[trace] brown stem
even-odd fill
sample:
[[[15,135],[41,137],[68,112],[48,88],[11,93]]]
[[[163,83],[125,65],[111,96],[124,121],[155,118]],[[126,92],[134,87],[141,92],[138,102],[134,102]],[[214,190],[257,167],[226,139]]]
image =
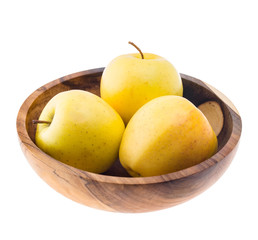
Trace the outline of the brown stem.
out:
[[[128,43],[135,47],[140,53],[142,58],[143,60],[144,58],[144,56],[142,52],[139,47],[134,44],[134,43],[129,41]]]
[[[38,120],[32,120],[33,124],[40,124],[44,123],[47,124],[51,124],[51,122],[50,121]]]

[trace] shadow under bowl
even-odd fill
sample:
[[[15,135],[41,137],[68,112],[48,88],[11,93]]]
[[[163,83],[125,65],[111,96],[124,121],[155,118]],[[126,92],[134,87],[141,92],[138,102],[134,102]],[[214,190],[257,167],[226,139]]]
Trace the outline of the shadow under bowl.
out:
[[[241,118],[233,104],[221,93],[211,86],[195,78],[181,74],[184,90],[184,97],[189,100],[197,106],[207,101],[215,101],[220,104],[224,117],[224,125],[218,137],[218,152],[210,158],[192,167],[175,172],[159,176],[134,178],[130,177],[117,160],[108,172],[101,174],[97,174],[81,170],[65,164],[57,160],[46,154],[37,147],[34,139],[36,127],[32,124],[32,120],[38,118],[42,110],[48,101],[54,96],[60,92],[75,89],[80,89],[89,91],[99,96],[100,81],[104,68],[98,68],[71,74],[48,83],[35,91],[25,100],[20,109],[17,118],[17,130],[21,148],[25,156],[32,167],[43,180],[58,192],[71,199],[87,206],[108,211],[121,212],[148,212],[168,208],[186,201],[196,196],[207,189],[221,177],[230,164],[236,152],[241,134],[242,127]]]

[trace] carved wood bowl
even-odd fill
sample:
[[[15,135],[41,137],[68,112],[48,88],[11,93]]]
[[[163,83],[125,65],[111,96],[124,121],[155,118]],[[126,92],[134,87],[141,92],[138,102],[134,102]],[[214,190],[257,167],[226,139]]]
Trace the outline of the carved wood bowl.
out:
[[[129,176],[121,166],[118,159],[109,171],[103,174],[96,174],[78,169],[65,164],[47,155],[36,146],[34,141],[35,127],[32,123],[32,119],[37,119],[45,105],[53,96],[60,92],[72,89],[83,89],[99,95],[99,87],[103,68],[84,71],[66,76],[48,83],[38,89],[29,96],[22,105],[17,116],[17,128],[20,145],[26,158],[32,167],[43,180],[58,192],[75,201],[93,208],[117,212],[146,212],[168,208],[191,199],[199,194],[216,182],[229,166],[236,152],[240,137],[242,128],[241,119],[234,105],[222,94],[214,88],[195,78],[181,74],[184,88],[184,96],[197,106],[202,103],[208,101],[216,101],[221,107],[224,117],[223,127],[218,137],[218,142],[219,146],[216,154],[199,164],[183,170],[159,176],[134,178]]]

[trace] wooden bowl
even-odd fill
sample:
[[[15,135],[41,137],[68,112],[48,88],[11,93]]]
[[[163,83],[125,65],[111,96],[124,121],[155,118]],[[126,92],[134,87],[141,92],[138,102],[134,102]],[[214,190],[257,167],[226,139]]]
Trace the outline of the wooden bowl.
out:
[[[81,170],[62,163],[46,154],[37,147],[34,140],[35,131],[35,127],[32,123],[32,119],[37,119],[45,105],[53,96],[60,92],[72,89],[83,89],[99,95],[99,89],[101,76],[104,69],[100,68],[80,72],[66,76],[48,83],[38,89],[29,96],[22,105],[17,116],[17,128],[20,145],[26,158],[32,167],[42,179],[58,192],[71,199],[82,204],[95,208],[109,211],[122,212],[145,212],[163,209],[173,206],[191,199],[205,190],[218,180],[228,167],[232,160],[236,152],[240,137],[242,128],[241,119],[236,109],[233,105],[227,98],[214,88],[195,78],[181,74],[184,88],[184,96],[197,106],[202,103],[208,101],[215,101],[220,104],[224,117],[224,121],[223,128],[218,137],[219,146],[218,151],[215,155],[199,164],[183,170],[159,176],[131,178],[121,166],[118,160],[109,171],[103,174],[97,174]]]

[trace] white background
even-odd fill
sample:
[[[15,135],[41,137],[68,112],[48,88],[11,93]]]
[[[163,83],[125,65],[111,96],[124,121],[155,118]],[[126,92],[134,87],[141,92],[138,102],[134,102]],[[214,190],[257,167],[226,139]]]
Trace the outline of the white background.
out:
[[[188,1],[184,0],[172,1],[133,1],[97,1],[26,1],[6,1],[0,3],[1,42],[0,46],[1,108],[1,136],[0,140],[1,154],[0,177],[0,239],[170,239],[258,239],[257,227],[258,203],[257,115],[258,49],[258,8],[255,0],[233,1]],[[178,71],[198,78],[214,86],[227,96],[234,103],[241,115],[243,123],[243,130],[238,151],[230,167],[218,182],[201,195],[179,206],[151,213],[131,214],[111,213],[93,209],[74,202],[57,193],[38,177],[27,162],[20,149],[16,131],[16,116],[22,103],[34,90],[48,82],[68,74],[88,69],[106,66],[110,60],[119,55],[136,51],[128,43],[131,40],[141,47],[142,51],[155,53],[166,58],[174,64]]]

